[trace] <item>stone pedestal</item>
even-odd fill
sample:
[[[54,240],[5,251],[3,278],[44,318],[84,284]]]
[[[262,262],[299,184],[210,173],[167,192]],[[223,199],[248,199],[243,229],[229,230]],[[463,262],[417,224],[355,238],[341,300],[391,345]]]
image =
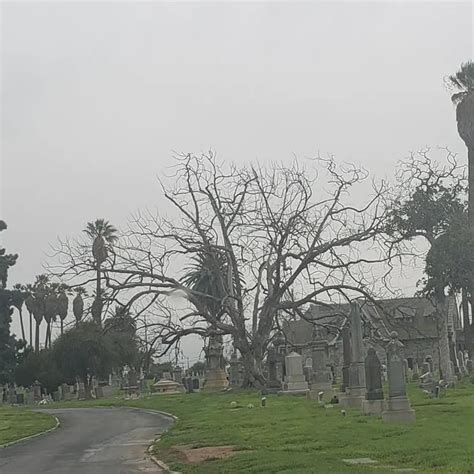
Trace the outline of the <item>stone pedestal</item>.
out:
[[[363,400],[362,405],[362,410],[365,415],[381,415],[385,410],[385,400]]]
[[[362,409],[362,405],[365,399],[366,390],[365,387],[360,388],[354,387],[347,387],[345,394],[341,395],[340,402],[341,406],[347,408],[351,408]]]
[[[223,369],[218,368],[216,369],[212,369],[206,370],[205,379],[204,384],[202,390],[210,392],[213,391],[218,391],[225,390],[229,384],[226,371]]]
[[[415,411],[411,409],[409,401],[407,397],[397,397],[391,398],[385,402],[386,404],[386,409],[382,414],[382,418],[384,422],[395,423],[412,423],[416,421]]]
[[[304,373],[303,374],[302,356],[294,352],[293,352],[285,357],[286,376],[283,385],[283,390],[277,393],[279,394],[302,395],[307,395],[309,391],[308,384],[305,380]]]

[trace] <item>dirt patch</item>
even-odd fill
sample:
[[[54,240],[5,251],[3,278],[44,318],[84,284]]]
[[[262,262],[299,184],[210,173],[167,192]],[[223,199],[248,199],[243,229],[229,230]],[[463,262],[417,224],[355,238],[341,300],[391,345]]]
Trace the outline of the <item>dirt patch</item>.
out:
[[[186,464],[192,464],[201,463],[209,460],[229,458],[237,453],[236,446],[228,445],[230,446],[218,446],[200,447],[196,448],[191,445],[177,445],[173,447],[173,449],[180,459],[180,461]]]

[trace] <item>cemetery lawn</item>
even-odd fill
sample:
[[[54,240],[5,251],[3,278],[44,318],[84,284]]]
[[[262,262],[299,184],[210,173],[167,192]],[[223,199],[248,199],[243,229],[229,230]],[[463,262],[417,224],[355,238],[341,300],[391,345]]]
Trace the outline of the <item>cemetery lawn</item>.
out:
[[[22,438],[37,434],[53,428],[56,424],[55,418],[49,414],[33,412],[25,408],[16,408],[3,405],[0,409],[0,446],[16,441]]]
[[[365,416],[355,410],[347,410],[347,416],[343,417],[338,406],[326,409],[302,397],[289,397],[267,396],[267,408],[260,408],[260,395],[255,392],[239,392],[215,394],[154,395],[138,401],[102,400],[94,403],[100,405],[126,405],[171,412],[179,418],[173,428],[155,443],[154,450],[156,456],[167,463],[172,470],[188,473],[317,473],[388,473],[400,468],[414,468],[420,473],[474,473],[474,384],[464,383],[441,399],[428,399],[419,388],[411,384],[409,391],[412,406],[416,411],[417,422],[412,426],[384,424],[380,418]],[[175,447],[184,445],[194,447],[234,446],[237,453],[226,459],[214,459],[195,464],[186,464],[182,454]],[[371,458],[378,462],[373,465],[347,465],[341,460],[350,458]],[[89,406],[95,402],[65,402],[59,406]],[[232,401],[238,402],[238,408],[231,407]],[[252,403],[255,408],[247,408]]]

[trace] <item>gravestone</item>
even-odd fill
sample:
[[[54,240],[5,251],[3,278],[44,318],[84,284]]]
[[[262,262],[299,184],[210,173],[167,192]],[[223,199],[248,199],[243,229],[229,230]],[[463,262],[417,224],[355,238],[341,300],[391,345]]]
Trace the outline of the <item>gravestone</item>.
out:
[[[409,400],[406,393],[406,384],[405,380],[403,359],[402,352],[403,344],[399,341],[397,332],[393,331],[391,334],[391,339],[387,346],[387,370],[389,389],[389,396],[385,406],[385,410],[382,414],[383,421],[390,423],[413,423],[415,420],[415,411],[410,406]]]
[[[474,373],[473,371],[474,369],[473,360],[468,358],[466,361],[466,369],[468,374],[470,375]]]
[[[312,367],[311,388],[310,397],[313,399],[317,399],[319,394],[323,391],[323,397],[329,400],[333,397],[332,378],[331,372],[327,365],[328,359],[328,344],[321,331],[314,330],[313,336],[315,339],[312,345]]]
[[[365,369],[363,339],[361,317],[361,311],[358,302],[352,302],[350,306],[350,334],[351,362],[349,368],[349,384],[346,388],[346,393],[341,399],[341,404],[346,407],[353,408],[357,408],[361,409],[366,392]]]
[[[34,395],[32,390],[26,389],[25,390],[25,402],[27,405],[31,405],[34,404]]]
[[[17,400],[16,391],[14,386],[12,385],[8,387],[7,392],[7,402],[12,405],[15,404],[16,404]]]
[[[304,363],[303,370],[305,376],[305,380],[310,384],[311,382],[313,370],[312,359],[313,358],[307,357]]]
[[[240,379],[240,361],[238,360],[238,356],[236,351],[234,350],[232,353],[229,364],[230,364],[229,373],[229,382],[230,386],[235,387],[240,387],[241,380]]]
[[[429,364],[429,370],[433,375],[434,373],[434,364],[433,359],[431,355],[427,355],[425,358],[425,362]]]
[[[55,402],[59,402],[60,400],[60,394],[58,390],[52,392],[52,400]]]
[[[278,379],[277,364],[279,360],[279,355],[275,346],[271,345],[268,350],[267,358],[268,378],[265,388],[263,391],[265,394],[272,393],[276,393],[282,389],[281,380]]]
[[[179,366],[178,366],[174,368],[173,373],[173,380],[177,381],[177,382],[181,383],[183,376],[182,378],[183,369]]]
[[[185,388],[187,393],[193,393],[194,391],[193,380],[191,376],[189,376],[184,379],[184,384],[183,384]]]
[[[33,392],[34,401],[37,402],[41,401],[42,398],[41,393],[41,385],[39,381],[37,379],[33,384],[32,386]]]
[[[86,396],[85,390],[85,386],[83,382],[79,382],[78,384],[77,391],[77,399],[80,400],[85,400]]]
[[[309,391],[308,384],[305,380],[304,373],[303,374],[302,356],[295,352],[293,352],[285,357],[286,376],[283,385],[283,390],[278,392],[278,394],[299,395],[303,394],[306,395]]]
[[[384,396],[382,386],[382,366],[374,348],[369,348],[365,361],[365,372],[367,389],[366,394],[366,398],[363,402],[362,408],[365,415],[380,415],[384,410]]]

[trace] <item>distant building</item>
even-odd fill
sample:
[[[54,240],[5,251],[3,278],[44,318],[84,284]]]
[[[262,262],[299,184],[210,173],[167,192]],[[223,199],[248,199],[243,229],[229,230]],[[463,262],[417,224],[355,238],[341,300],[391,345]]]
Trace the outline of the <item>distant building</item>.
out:
[[[430,355],[433,359],[435,369],[439,369],[440,349],[440,333],[438,313],[435,307],[429,299],[413,297],[379,300],[376,305],[369,303],[362,304],[363,327],[364,341],[367,347],[374,347],[383,363],[385,359],[385,353],[383,340],[388,338],[390,331],[397,331],[400,339],[404,346],[404,354],[411,369],[416,362],[420,368],[426,356]],[[283,327],[287,344],[302,354],[305,360],[311,357],[311,342],[317,338],[325,338],[328,342],[328,358],[336,373],[340,375],[342,368],[342,339],[340,330],[346,322],[350,309],[348,304],[330,304],[324,306],[314,305],[310,308],[302,319],[287,322]],[[448,329],[451,334],[451,342],[456,350],[456,333],[461,330],[460,317],[454,297],[449,297],[447,306],[448,316]],[[310,321],[318,321],[318,326]]]

